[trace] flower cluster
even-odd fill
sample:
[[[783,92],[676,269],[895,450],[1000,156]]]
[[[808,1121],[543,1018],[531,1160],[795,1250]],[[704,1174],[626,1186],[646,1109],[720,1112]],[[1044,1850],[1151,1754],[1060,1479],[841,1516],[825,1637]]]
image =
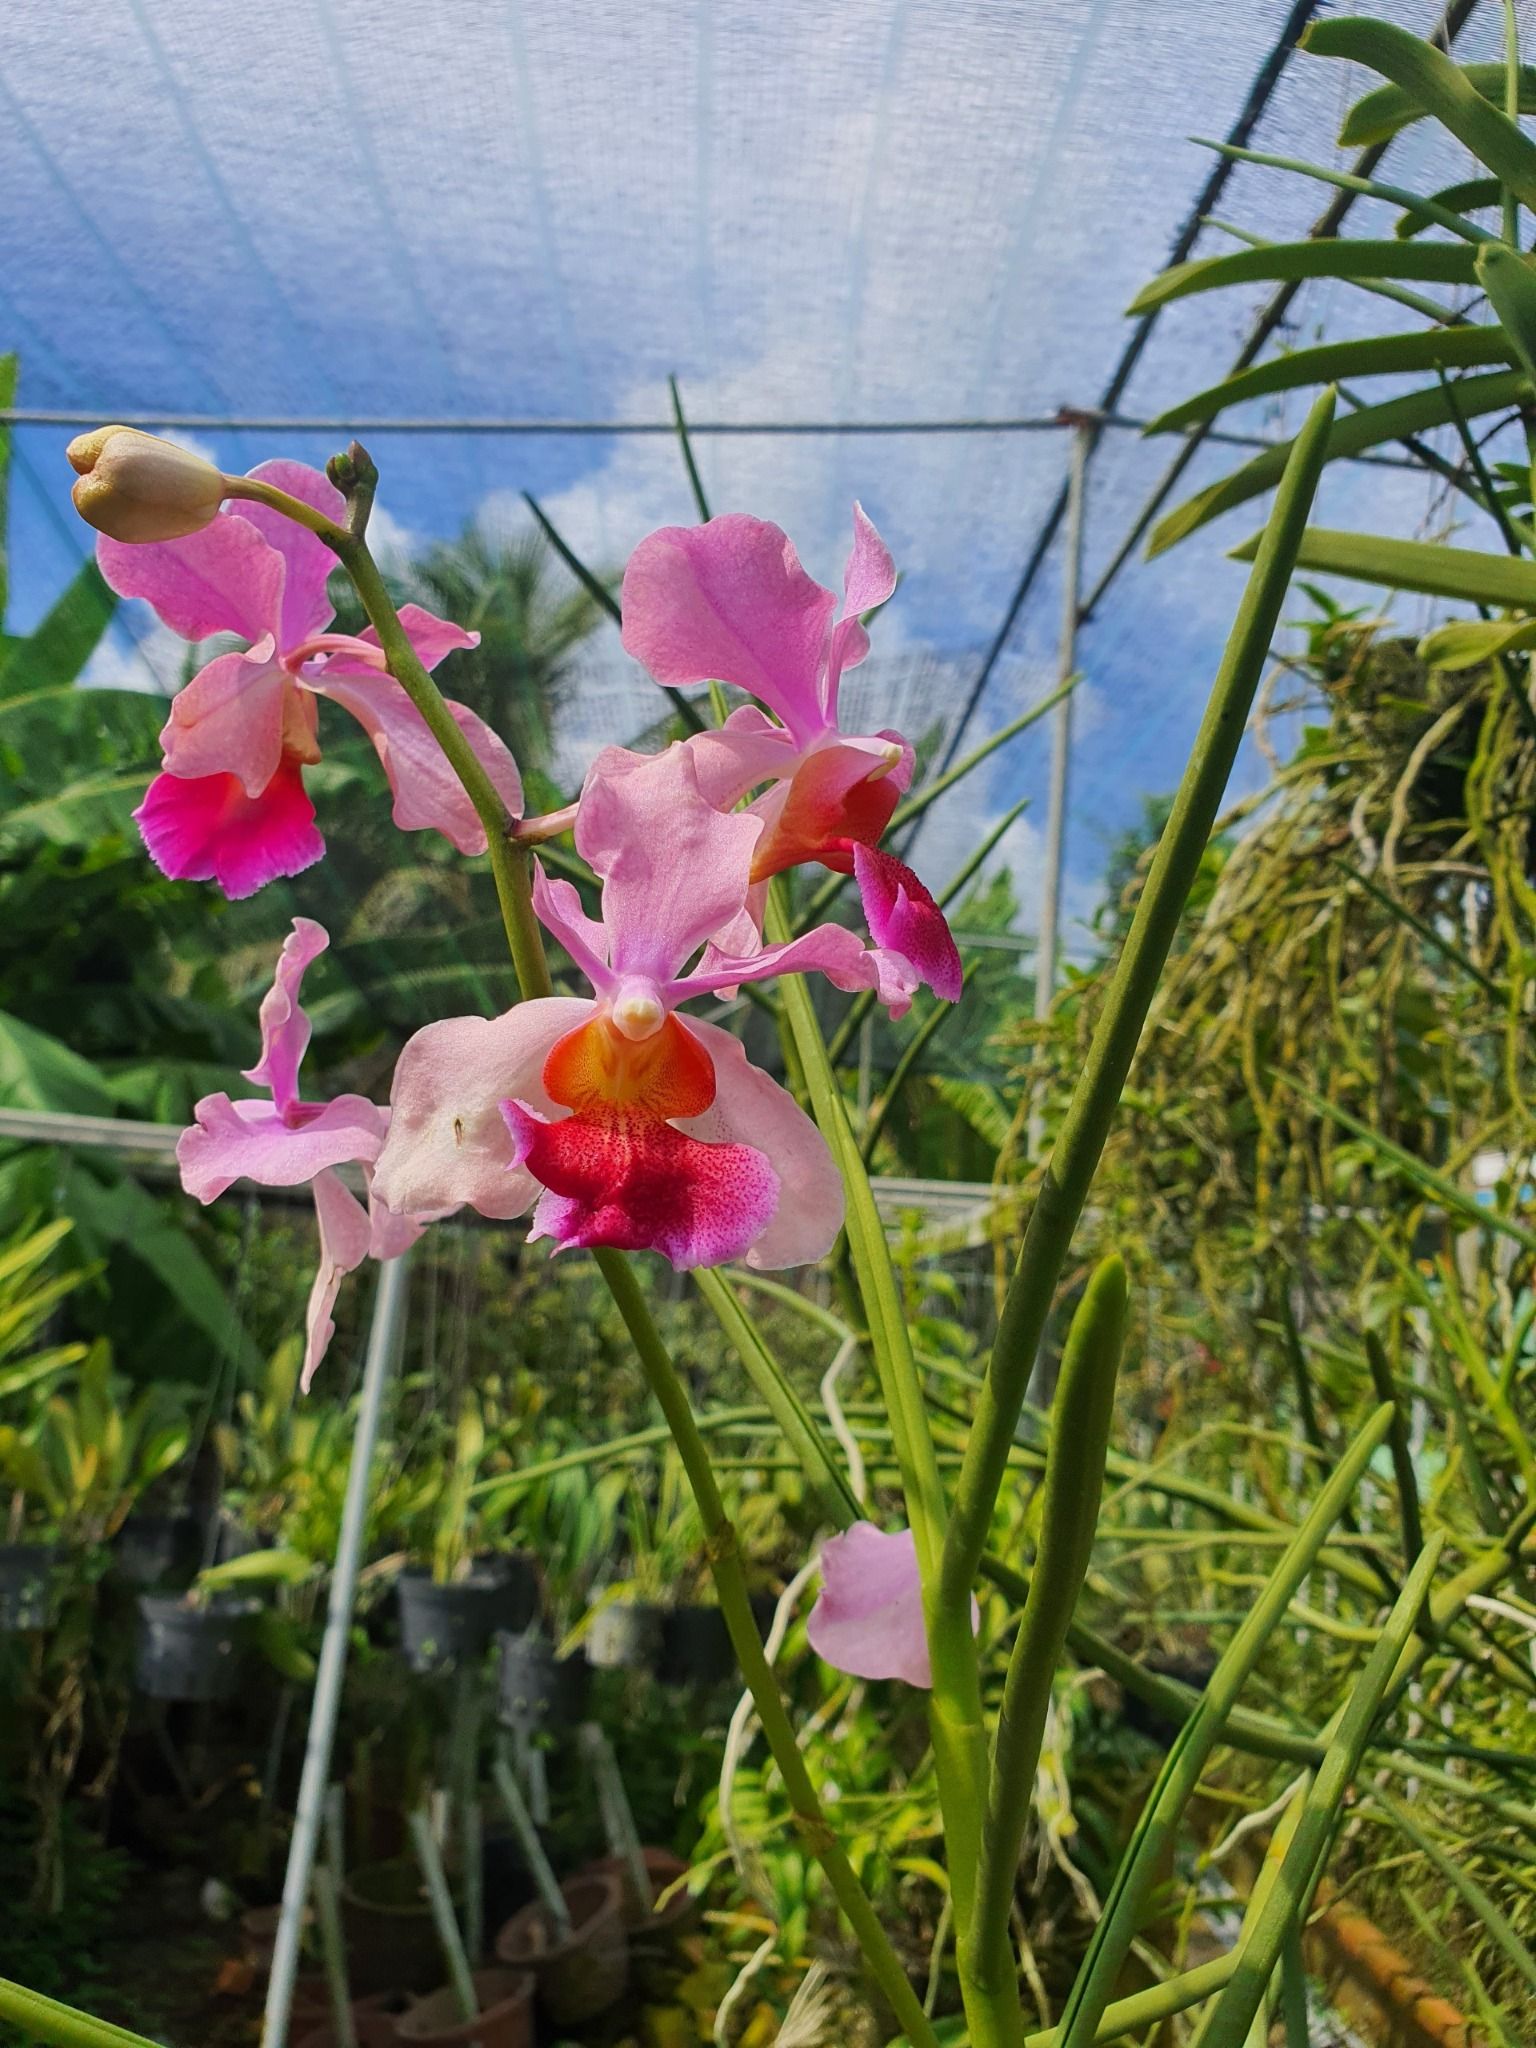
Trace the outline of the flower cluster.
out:
[[[682,1008],[785,973],[817,973],[902,1015],[920,984],[949,1001],[960,995],[961,963],[941,910],[913,873],[879,844],[913,775],[914,751],[899,732],[851,733],[839,721],[839,682],[870,650],[863,618],[893,594],[895,565],[858,506],[841,602],[807,574],[780,528],[742,515],[656,532],[638,546],[623,578],[623,644],[663,686],[724,683],[748,698],[722,724],[649,756],[610,746],[592,763],[576,806],[527,829],[538,842],[569,828],[596,898],[533,862],[532,909],[591,992],[523,1001],[499,1017],[450,1017],[418,1031],[400,1052],[388,1107],[351,1094],[323,1104],[302,1098],[297,1078],[311,1029],[300,998],[304,973],[329,942],[318,923],[296,918],[261,1010],[262,1058],[246,1075],[263,1097],[206,1096],[178,1148],[184,1187],[207,1203],[239,1179],[314,1191],[321,1256],[308,1307],[305,1386],[326,1351],[339,1282],[364,1259],[398,1256],[428,1223],[467,1206],[492,1219],[532,1213],[530,1236],[555,1246],[657,1251],[680,1270],[732,1261],[782,1269],[828,1252],[844,1220],[842,1179],[815,1124],[730,1032]],[[136,815],[150,854],[169,876],[214,881],[232,898],[304,869],[324,853],[302,772],[319,758],[319,700],[340,704],[369,734],[388,778],[398,825],[438,830],[465,854],[487,850],[482,820],[371,629],[357,637],[332,632],[329,543],[270,502],[277,493],[339,525],[346,505],[328,478],[295,462],[268,462],[242,481],[143,449],[117,429],[75,444],[80,509],[104,528],[97,556],[113,590],[147,600],[166,624],[193,642],[228,632],[244,644],[211,659],[175,699],[162,737],[164,764]],[[912,1544],[861,1525],[831,1548],[817,1638],[843,1668],[928,1682]],[[768,944],[763,927],[770,878],[809,862],[855,878],[871,942],[835,922]],[[513,823],[522,810],[519,772],[503,744],[472,712],[447,705]],[[399,621],[426,670],[476,636],[410,605]]]

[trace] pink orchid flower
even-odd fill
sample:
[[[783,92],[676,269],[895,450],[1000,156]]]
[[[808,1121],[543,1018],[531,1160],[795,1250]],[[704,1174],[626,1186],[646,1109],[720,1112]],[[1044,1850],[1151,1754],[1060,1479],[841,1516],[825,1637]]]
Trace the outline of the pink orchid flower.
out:
[[[537,1202],[531,1237],[552,1239],[556,1249],[598,1246],[659,1251],[679,1270],[744,1257],[753,1267],[783,1267],[818,1259],[832,1244],[844,1215],[841,1179],[815,1126],[778,1082],[749,1062],[739,1041],[719,1026],[673,1014],[682,1002],[780,972],[819,970],[844,989],[872,988],[896,1011],[910,1003],[911,978],[844,928],[826,925],[785,944],[734,955],[723,946],[737,936],[762,819],[718,810],[702,794],[697,755],[678,745],[651,759],[611,748],[593,764],[576,814],[575,844],[602,882],[601,919],[587,918],[572,884],[536,873],[534,907],[595,991],[592,999],[555,997],[525,1002],[497,1019],[455,1018],[427,1026],[405,1045],[395,1073],[390,1134],[376,1167],[375,1188],[396,1211],[417,1214],[469,1204],[486,1216],[513,1217]]]
[[[868,1522],[859,1522],[824,1544],[820,1556],[822,1589],[807,1623],[807,1638],[815,1653],[838,1670],[865,1679],[895,1678],[922,1689],[931,1689],[932,1678],[915,1541],[909,1529],[887,1534]],[[980,1609],[972,1598],[972,1631],[979,1629]]]
[[[276,877],[298,874],[325,851],[301,771],[320,759],[317,699],[326,696],[356,717],[375,747],[394,794],[394,820],[404,829],[437,829],[467,855],[485,852],[485,834],[457,778],[403,688],[390,675],[373,627],[356,637],[326,631],[334,615],[326,587],[336,558],[318,536],[263,505],[241,500],[194,533],[169,541],[130,545],[101,535],[96,548],[103,576],[117,594],[146,599],[166,626],[192,641],[231,631],[249,645],[209,661],[175,698],[161,738],[165,763],[135,815],[151,857],[173,879],[214,880],[229,898],[245,897]],[[514,817],[523,809],[519,773],[503,742],[465,705],[449,706]],[[336,519],[345,511],[341,495],[318,470],[280,459],[250,473]],[[409,604],[400,617],[423,664],[431,670],[453,649],[477,644],[478,636]]]
[[[872,523],[857,504],[840,617],[835,594],[810,578],[780,527],[746,515],[724,515],[694,528],[662,528],[639,543],[627,566],[622,590],[623,645],[659,682],[675,687],[715,679],[747,691],[782,722],[775,724],[755,705],[738,708],[718,731],[698,735],[688,743],[701,756],[701,781],[713,801],[726,809],[759,784],[771,784],[750,808],[765,824],[751,870],[754,883],[806,861],[855,876],[875,944],[901,954],[939,997],[957,1000],[962,978],[961,960],[943,914],[916,875],[877,845],[913,775],[913,749],[898,732],[851,736],[837,722],[841,675],[864,660],[871,644],[859,615],[887,601],[896,586],[894,562]]]
[[[240,1178],[279,1188],[311,1184],[319,1224],[320,1260],[306,1310],[306,1345],[301,1386],[306,1391],[334,1333],[333,1308],[343,1277],[369,1256],[382,1260],[400,1255],[421,1233],[421,1222],[390,1211],[371,1184],[372,1168],[388,1132],[388,1111],[357,1095],[344,1095],[324,1105],[305,1102],[298,1093],[298,1072],[312,1029],[299,997],[307,966],[330,944],[325,929],[310,919],[296,918],[280,955],[273,983],[261,1006],[262,1057],[244,1077],[268,1091],[268,1098],[232,1100],[222,1092],[205,1097],[195,1105],[195,1120],[178,1141],[177,1157],[185,1190],[207,1205]],[[360,1164],[369,1195],[366,1210],[333,1169],[347,1162]]]

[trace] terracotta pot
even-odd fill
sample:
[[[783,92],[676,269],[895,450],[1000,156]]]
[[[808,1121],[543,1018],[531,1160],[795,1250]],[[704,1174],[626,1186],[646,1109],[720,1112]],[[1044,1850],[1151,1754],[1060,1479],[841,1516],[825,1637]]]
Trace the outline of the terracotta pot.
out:
[[[309,2030],[323,2029],[329,2034],[332,2012],[329,1982],[322,1971],[302,1973],[295,1981],[290,2010],[290,2030],[297,2035]],[[391,2023],[396,2012],[404,2008],[405,1995],[391,1992],[353,1999],[352,2010],[355,2021],[363,2016],[382,2017]]]
[[[560,1934],[547,1910],[538,1902],[525,1907],[501,1929],[494,1948],[499,1961],[513,1967],[533,1971],[540,2005],[552,2022],[562,2026],[580,2023],[606,2010],[622,1996],[628,1984],[629,1956],[619,1880],[605,1873],[593,1872],[576,1877],[562,1886],[573,1924],[569,1935]]]
[[[463,2020],[455,1993],[448,1987],[412,2002],[393,2021],[393,2038],[396,2043],[428,2044],[428,2048],[499,2048],[532,2048],[534,1977],[522,1970],[488,1970],[474,1973],[473,1980],[480,2011],[474,2020]]]
[[[625,1921],[632,1939],[660,1936],[673,1941],[693,1929],[701,1919],[701,1901],[682,1885],[660,1906],[647,1907],[635,1895],[625,1860],[612,1857],[596,1861],[588,1867],[591,1874],[614,1878],[619,1884]],[[646,1847],[642,1852],[654,1899],[660,1896],[684,1876],[689,1867],[685,1861],[662,1848]]]
[[[352,2021],[357,2048],[395,2048],[397,2015],[388,1999],[382,1998],[357,2001],[352,2004]],[[293,2048],[340,2048],[340,2039],[330,2018],[314,2025],[308,2019],[301,2022],[296,2008],[293,2017]]]
[[[351,1988],[361,1996],[390,1991],[427,1992],[441,1980],[441,1953],[419,1871],[412,1859],[361,1865],[348,1872],[341,1887],[341,1907]]]

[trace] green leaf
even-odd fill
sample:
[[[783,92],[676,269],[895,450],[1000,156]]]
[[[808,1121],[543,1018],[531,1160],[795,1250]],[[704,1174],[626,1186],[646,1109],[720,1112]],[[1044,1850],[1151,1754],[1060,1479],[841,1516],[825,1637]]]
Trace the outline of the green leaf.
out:
[[[74,579],[29,638],[11,643],[0,665],[0,701],[46,687],[71,683],[79,676],[112,616],[118,600],[105,582],[93,558],[84,561]]]
[[[1315,55],[1338,57],[1374,69],[1403,90],[1412,105],[1435,118],[1527,205],[1536,205],[1536,148],[1519,127],[1486,98],[1465,72],[1440,51],[1400,26],[1356,17],[1312,21],[1299,39],[1299,47]],[[1503,65],[1495,65],[1496,93],[1502,98],[1505,74]]]
[[[1172,431],[1212,418],[1235,403],[1307,385],[1368,375],[1458,369],[1516,360],[1512,343],[1502,329],[1491,326],[1467,326],[1333,343],[1286,353],[1205,389],[1154,418],[1143,431],[1149,434]]]
[[[1301,568],[1381,585],[1389,588],[1502,607],[1536,610],[1536,563],[1508,556],[1321,528],[1307,528],[1296,560]],[[1234,560],[1253,560],[1260,537],[1256,534],[1229,552]]]
[[[1148,282],[1126,308],[1131,316],[1152,312],[1175,299],[1231,285],[1267,281],[1291,281],[1313,277],[1410,279],[1451,284],[1470,284],[1476,281],[1471,247],[1447,242],[1317,238],[1291,243],[1273,243],[1179,263]]]
[[[1330,431],[1325,459],[1334,460],[1364,452],[1384,442],[1515,405],[1531,396],[1531,381],[1523,370],[1511,369],[1460,380],[1451,388],[1435,385],[1338,418]],[[1158,522],[1147,545],[1148,558],[1155,557],[1222,513],[1263,493],[1280,479],[1293,442],[1285,440],[1180,504]],[[1311,566],[1303,555],[1300,566]]]
[[[60,1041],[0,1011],[0,1104],[15,1108],[111,1116],[114,1107],[110,1091],[95,1066]]]
[[[252,1633],[256,1646],[282,1677],[299,1684],[307,1684],[313,1680],[316,1670],[315,1658],[303,1647],[298,1630],[292,1619],[271,1609],[264,1609],[253,1621]]]
[[[1419,656],[1430,669],[1452,671],[1471,668],[1504,654],[1536,647],[1536,620],[1527,619],[1463,620],[1448,622],[1421,638],[1418,649]]]
[[[1490,242],[1477,251],[1476,274],[1528,377],[1536,378],[1536,276],[1525,259],[1509,246]]]
[[[1499,206],[1504,189],[1496,178],[1479,177],[1458,182],[1441,189],[1431,196],[1434,204],[1443,209],[1459,213],[1470,213]],[[1405,213],[1393,230],[1399,238],[1409,238],[1422,232],[1429,223],[1411,213]]]
[[[198,1574],[198,1587],[204,1591],[219,1591],[231,1586],[266,1584],[293,1586],[300,1584],[312,1576],[315,1569],[313,1561],[302,1553],[292,1549],[275,1548],[254,1551],[207,1568]]]
[[[1339,146],[1353,148],[1373,147],[1386,142],[1411,123],[1426,117],[1428,110],[1400,85],[1390,84],[1374,89],[1351,106],[1339,134]],[[1506,74],[1503,62],[1488,62],[1457,67],[1470,88],[1494,105],[1503,104]],[[1536,114],[1536,67],[1520,66],[1520,112]],[[1305,36],[1302,47],[1316,48]]]

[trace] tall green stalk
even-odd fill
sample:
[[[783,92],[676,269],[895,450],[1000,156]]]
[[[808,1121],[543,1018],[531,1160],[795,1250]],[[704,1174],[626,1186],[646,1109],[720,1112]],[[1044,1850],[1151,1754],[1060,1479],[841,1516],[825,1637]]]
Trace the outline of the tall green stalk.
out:
[[[1004,1307],[957,1489],[946,1543],[936,1609],[946,1633],[961,1628],[1002,1476],[1059,1277],[1158,983],[1225,789],[1279,617],[1325,455],[1335,402],[1331,388],[1318,399],[1294,442],[1197,738],[1121,956],[1077,1087],[1051,1153]]]

